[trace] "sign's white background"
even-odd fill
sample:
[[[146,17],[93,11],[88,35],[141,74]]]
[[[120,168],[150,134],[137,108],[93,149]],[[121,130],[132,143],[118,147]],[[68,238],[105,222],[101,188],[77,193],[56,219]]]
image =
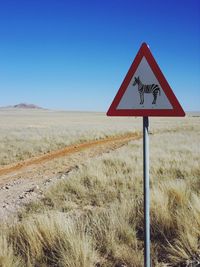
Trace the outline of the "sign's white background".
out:
[[[130,84],[128,86],[117,107],[118,111],[120,109],[173,109],[173,108],[165,94],[157,79],[154,74],[149,65],[145,57],[143,57],[134,75],[131,80]],[[158,93],[157,98],[156,104],[152,104],[153,98],[153,94],[151,93],[145,93],[144,96],[144,103],[140,105],[140,96],[138,90],[138,85],[133,86],[134,78],[139,76],[142,83],[145,84],[157,84],[161,90],[161,94]]]

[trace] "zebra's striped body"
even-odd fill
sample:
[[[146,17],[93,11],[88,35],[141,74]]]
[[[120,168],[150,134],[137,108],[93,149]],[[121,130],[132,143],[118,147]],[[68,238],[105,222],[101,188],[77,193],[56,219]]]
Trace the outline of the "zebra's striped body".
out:
[[[153,100],[152,104],[156,104],[156,103],[158,92],[160,96],[160,89],[158,85],[156,84],[150,84],[146,85],[142,83],[139,77],[139,75],[137,79],[135,76],[135,82],[134,80],[133,86],[138,85],[138,91],[140,95],[140,104],[143,104],[144,102],[144,95],[145,93],[150,94],[150,92],[153,96]]]

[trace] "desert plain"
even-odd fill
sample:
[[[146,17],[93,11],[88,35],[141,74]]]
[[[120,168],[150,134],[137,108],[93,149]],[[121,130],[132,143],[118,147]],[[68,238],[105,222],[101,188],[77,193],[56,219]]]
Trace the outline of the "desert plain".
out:
[[[130,117],[107,118],[105,113],[87,112],[75,112],[29,109],[9,109],[0,109],[0,220],[0,266],[5,267],[41,266],[92,267],[144,267],[143,252],[144,247],[143,238],[143,169],[142,146],[142,118]],[[200,113],[189,113],[183,118],[154,117],[150,118],[150,174],[151,208],[151,244],[152,266],[159,267],[163,266],[182,267],[200,266]]]

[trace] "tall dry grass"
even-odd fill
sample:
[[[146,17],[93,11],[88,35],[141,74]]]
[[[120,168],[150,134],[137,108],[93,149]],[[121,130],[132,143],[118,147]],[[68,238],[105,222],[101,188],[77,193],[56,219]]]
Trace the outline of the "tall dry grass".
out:
[[[43,200],[29,204],[19,215],[19,222],[12,225],[2,226],[1,232],[3,237],[0,243],[0,251],[4,251],[0,260],[1,266],[18,266],[67,266],[78,266],[120,267],[124,266],[133,267],[143,267],[143,216],[142,141],[138,140],[130,143],[126,146],[95,159],[89,160],[77,170],[73,171],[47,191]],[[195,123],[193,119],[189,122],[177,125],[166,124],[168,128],[157,130],[150,135],[151,215],[151,244],[152,266],[161,267],[167,266],[186,267],[199,266],[200,258],[200,167],[199,155],[200,129],[199,120],[197,117]],[[152,120],[152,129],[158,121]],[[9,256],[9,263],[3,263],[7,260],[6,252]]]

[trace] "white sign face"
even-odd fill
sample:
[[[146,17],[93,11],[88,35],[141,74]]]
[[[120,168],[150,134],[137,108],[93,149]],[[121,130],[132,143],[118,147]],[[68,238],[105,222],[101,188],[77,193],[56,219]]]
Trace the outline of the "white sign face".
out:
[[[131,109],[129,110],[138,109],[156,109],[164,109],[169,110],[174,109],[165,94],[162,88],[147,61],[145,57],[143,57],[140,63],[125,92],[116,108],[117,110],[124,109]]]

